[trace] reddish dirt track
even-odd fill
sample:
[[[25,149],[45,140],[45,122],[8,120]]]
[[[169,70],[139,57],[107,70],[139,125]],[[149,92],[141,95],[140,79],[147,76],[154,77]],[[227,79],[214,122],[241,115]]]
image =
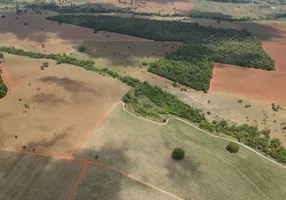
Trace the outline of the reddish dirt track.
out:
[[[280,73],[247,68],[217,63],[215,66],[213,73],[213,79],[211,80],[211,84],[210,91],[214,91],[232,94],[232,95],[244,97],[272,103],[286,104],[286,92],[285,94],[286,86],[286,74]]]

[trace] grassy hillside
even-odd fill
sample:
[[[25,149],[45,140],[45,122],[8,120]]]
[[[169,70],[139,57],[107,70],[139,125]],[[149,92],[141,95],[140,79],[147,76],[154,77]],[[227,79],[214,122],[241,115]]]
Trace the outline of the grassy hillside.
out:
[[[149,183],[157,186],[184,199],[206,199],[210,200],[245,199],[257,200],[268,199],[283,200],[286,194],[285,187],[285,182],[286,174],[284,169],[268,161],[243,147],[240,147],[239,153],[233,154],[229,153],[225,148],[229,142],[211,137],[184,123],[176,120],[170,120],[167,126],[161,126],[136,118],[123,111],[120,104],[92,134],[77,154],[89,159],[94,159],[95,155],[94,152],[99,153],[100,161],[121,169]],[[181,161],[175,161],[171,159],[172,150],[176,147],[185,149],[185,159]],[[85,149],[94,149],[94,151],[88,151]]]
[[[124,18],[107,16],[67,15],[48,17],[48,19],[62,23],[67,23],[92,28],[96,31],[104,30],[146,38],[154,40],[165,41],[179,41],[189,45],[183,46],[183,50],[177,50],[171,57],[172,60],[189,62],[188,69],[184,68],[185,73],[176,73],[179,67],[171,62],[167,61],[155,64],[150,67],[149,71],[191,87],[197,90],[208,90],[211,77],[210,71],[212,70],[214,65],[209,63],[213,61],[229,64],[240,65],[245,67],[256,68],[266,70],[274,70],[274,62],[271,57],[266,54],[262,48],[261,42],[247,32],[229,29],[228,30],[203,27],[196,23],[187,23],[172,21],[149,20],[145,19],[129,18]],[[203,72],[197,73],[192,73],[197,69]],[[207,74],[203,79],[201,74]],[[196,83],[198,80],[203,82]]]

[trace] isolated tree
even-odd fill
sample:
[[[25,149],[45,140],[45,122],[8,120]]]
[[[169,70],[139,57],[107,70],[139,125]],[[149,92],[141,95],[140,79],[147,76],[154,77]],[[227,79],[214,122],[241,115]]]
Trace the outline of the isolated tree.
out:
[[[172,158],[176,160],[182,160],[184,158],[185,154],[184,150],[180,148],[175,148],[172,153]]]
[[[5,17],[5,15],[0,16],[2,17],[3,20]]]
[[[4,57],[3,53],[0,52],[0,59],[3,59]]]
[[[43,62],[43,66],[45,67],[49,67],[49,63],[47,62]]]
[[[226,148],[229,152],[234,153],[238,152],[239,148],[240,148],[239,144],[238,144],[234,142],[229,142],[229,143]]]

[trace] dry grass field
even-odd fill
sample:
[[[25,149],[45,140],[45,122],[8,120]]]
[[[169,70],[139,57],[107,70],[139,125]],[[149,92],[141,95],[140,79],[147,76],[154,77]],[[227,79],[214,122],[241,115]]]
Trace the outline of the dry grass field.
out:
[[[0,198],[2,200],[20,200],[24,199],[37,200],[67,200],[69,193],[73,186],[73,182],[77,179],[82,165],[77,162],[66,160],[60,160],[58,159],[18,153],[0,151],[0,191],[1,189]]]
[[[98,122],[105,114],[128,90],[127,86],[111,78],[100,76],[99,74],[86,71],[84,69],[64,64],[49,67],[44,70],[40,70],[39,63],[40,61],[17,56],[7,56],[7,60],[2,67],[11,74],[17,72],[15,76],[11,76],[12,85],[19,82],[17,76],[21,81],[21,76],[18,76],[18,72],[10,69],[16,65],[9,65],[11,59],[21,63],[29,63],[24,66],[32,71],[38,69],[38,75],[23,83],[0,101],[0,128],[1,148],[25,149],[31,151],[58,153],[69,153],[96,122]]]
[[[92,160],[96,160],[96,155],[98,155],[98,161],[120,169],[131,175],[157,186],[183,199],[262,199],[283,199],[286,192],[284,184],[285,174],[285,170],[260,157],[246,149],[241,147],[239,154],[231,154],[224,149],[228,142],[216,139],[201,132],[182,122],[171,120],[167,126],[159,126],[155,124],[138,119],[123,111],[121,105],[119,105],[90,136],[75,154],[76,157]],[[171,159],[171,153],[174,147],[180,147],[186,150],[186,158],[182,161],[175,161]],[[89,193],[94,190],[87,188],[85,193]],[[86,178],[85,183],[92,178]],[[100,176],[105,177],[104,173]]]
[[[111,9],[115,9],[130,8],[132,11],[137,12],[151,13],[172,14],[186,14],[191,13],[193,6],[193,1],[173,1],[161,0],[151,1],[147,0],[137,1],[126,0],[122,1],[114,0],[89,0],[89,5],[96,4],[101,4],[103,8]]]

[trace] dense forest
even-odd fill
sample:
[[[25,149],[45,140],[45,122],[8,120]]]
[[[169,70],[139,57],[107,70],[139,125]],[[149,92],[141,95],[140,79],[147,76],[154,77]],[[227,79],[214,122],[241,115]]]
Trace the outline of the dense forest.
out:
[[[123,76],[113,71],[106,68],[102,69],[95,68],[93,61],[84,61],[75,59],[64,54],[45,54],[29,52],[11,47],[1,47],[0,50],[9,54],[20,55],[39,59],[43,58],[56,60],[59,63],[66,63],[85,68],[87,70],[95,71],[101,73],[107,74],[114,78],[118,79],[121,81],[134,88],[135,91],[127,93],[123,99],[126,103],[134,106],[143,103],[139,100],[143,97],[148,98],[151,102],[161,108],[159,113],[151,113],[154,115],[172,115],[186,119],[191,122],[198,123],[201,128],[214,133],[222,133],[237,138],[240,142],[252,147],[260,150],[269,155],[278,161],[286,164],[286,150],[278,139],[274,139],[270,140],[269,134],[271,130],[265,130],[259,131],[256,127],[245,124],[240,126],[233,125],[229,125],[227,121],[223,120],[218,122],[216,121],[211,122],[207,121],[205,117],[200,110],[194,108],[180,100],[175,96],[165,91],[158,87],[150,85],[148,82],[141,83],[139,80],[129,76]],[[144,110],[142,109],[136,111],[144,112]],[[149,114],[145,112],[144,115]]]
[[[149,71],[178,82],[178,83],[189,86],[197,90],[205,91],[208,90],[212,73],[210,73],[214,66],[213,61],[218,62],[237,65],[241,66],[266,70],[274,70],[274,62],[272,58],[265,53],[259,40],[252,36],[249,32],[230,29],[218,29],[200,26],[198,23],[186,23],[174,21],[167,21],[129,18],[125,18],[106,16],[65,15],[59,16],[47,17],[50,20],[92,28],[97,32],[102,30],[126,34],[159,41],[179,41],[185,43],[184,47],[176,51],[165,59],[175,61],[160,61],[151,65]],[[179,73],[180,69],[184,71]],[[197,81],[201,81],[199,84]]]
[[[167,78],[173,81],[190,87],[200,91],[205,91],[205,92],[209,89],[210,85],[210,81],[212,77],[213,67],[214,63],[210,61],[206,60],[194,64],[190,62],[184,61],[179,61],[166,59],[151,64],[147,71],[151,72]]]

